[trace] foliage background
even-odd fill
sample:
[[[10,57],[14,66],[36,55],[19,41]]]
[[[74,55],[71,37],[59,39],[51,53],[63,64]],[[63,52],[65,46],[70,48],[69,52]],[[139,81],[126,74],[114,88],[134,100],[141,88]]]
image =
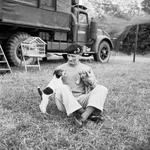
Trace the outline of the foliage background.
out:
[[[98,23],[99,28],[100,28],[106,31],[110,34],[112,38],[117,38],[117,43],[115,40],[115,50],[117,51],[121,51],[127,54],[131,54],[133,52],[135,44],[136,27],[135,25],[139,24],[140,28],[138,38],[138,44],[137,53],[141,54],[145,54],[149,51],[150,43],[150,15],[150,1],[148,0],[137,0],[125,0],[127,1],[121,0],[87,0],[82,2],[89,8],[89,12],[90,16],[94,16]],[[122,45],[119,45],[121,41]],[[127,26],[132,26],[130,27]]]

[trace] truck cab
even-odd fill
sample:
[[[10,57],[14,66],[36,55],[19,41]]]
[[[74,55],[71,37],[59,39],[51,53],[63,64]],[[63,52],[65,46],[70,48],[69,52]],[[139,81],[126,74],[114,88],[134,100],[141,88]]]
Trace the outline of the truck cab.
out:
[[[81,5],[77,5],[73,7],[73,14],[75,17],[73,18],[76,18],[75,24],[73,27],[76,32],[74,32],[74,42],[75,42],[84,47],[84,51],[83,56],[89,56],[93,55],[95,61],[99,61],[103,63],[108,62],[109,60],[110,55],[110,51],[113,49],[113,45],[110,37],[109,34],[102,30],[97,28],[97,23],[94,19],[94,18],[89,19],[86,7]]]
[[[89,38],[88,35],[89,37],[88,33],[90,25],[89,26],[89,21],[87,12],[85,10],[87,9],[83,6],[77,5],[79,6],[74,7],[74,11],[73,9],[74,14],[77,19],[76,18],[77,22],[76,24],[77,26],[77,33],[76,33],[77,35],[75,41],[76,42],[79,44],[84,46],[85,44],[86,43],[87,43],[89,39],[87,38]]]

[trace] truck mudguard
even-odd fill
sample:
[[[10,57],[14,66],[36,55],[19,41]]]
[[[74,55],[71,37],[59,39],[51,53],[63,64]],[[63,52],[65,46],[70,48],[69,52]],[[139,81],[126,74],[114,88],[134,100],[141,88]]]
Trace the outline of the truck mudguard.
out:
[[[93,51],[97,53],[99,44],[103,41],[107,41],[109,44],[111,49],[113,49],[113,47],[114,47],[112,42],[110,38],[108,36],[104,35],[98,35],[96,40],[95,43],[94,45],[93,43],[92,50]]]

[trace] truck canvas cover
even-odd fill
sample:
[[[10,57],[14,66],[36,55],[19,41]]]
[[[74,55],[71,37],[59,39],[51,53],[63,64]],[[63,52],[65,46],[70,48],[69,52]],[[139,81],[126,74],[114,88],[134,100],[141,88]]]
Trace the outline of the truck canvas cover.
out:
[[[57,11],[66,12],[70,13],[71,11],[71,0],[57,0]]]
[[[70,0],[64,0],[66,1],[60,0],[14,0],[0,0],[0,22],[4,23],[8,23],[16,25],[16,24],[21,25],[37,27],[41,28],[56,29],[64,30],[69,31],[70,29],[70,25],[69,27],[70,22],[70,18],[71,4]]]

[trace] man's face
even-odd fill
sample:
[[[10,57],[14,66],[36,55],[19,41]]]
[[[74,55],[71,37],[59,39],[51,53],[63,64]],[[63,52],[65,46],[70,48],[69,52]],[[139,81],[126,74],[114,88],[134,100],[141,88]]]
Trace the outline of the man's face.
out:
[[[68,62],[70,65],[74,65],[77,64],[77,63],[79,59],[79,55],[75,54],[70,54],[66,55],[68,56]]]

